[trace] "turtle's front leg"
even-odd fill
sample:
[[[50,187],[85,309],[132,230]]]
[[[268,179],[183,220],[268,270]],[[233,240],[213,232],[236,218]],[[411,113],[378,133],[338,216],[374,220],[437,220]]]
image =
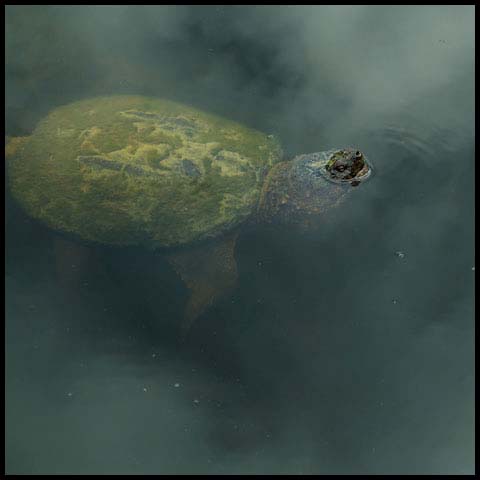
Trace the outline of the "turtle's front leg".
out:
[[[238,274],[234,253],[237,236],[236,233],[211,242],[167,255],[169,261],[190,290],[190,296],[185,307],[182,325],[182,329],[185,333],[197,318],[211,305],[221,297],[232,291],[236,284]]]

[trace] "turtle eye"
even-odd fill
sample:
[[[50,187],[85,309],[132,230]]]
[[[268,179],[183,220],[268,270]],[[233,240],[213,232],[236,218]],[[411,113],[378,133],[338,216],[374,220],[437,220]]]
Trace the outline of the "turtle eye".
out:
[[[356,154],[355,155],[357,159],[359,159],[363,156],[362,155],[360,151],[356,151]]]

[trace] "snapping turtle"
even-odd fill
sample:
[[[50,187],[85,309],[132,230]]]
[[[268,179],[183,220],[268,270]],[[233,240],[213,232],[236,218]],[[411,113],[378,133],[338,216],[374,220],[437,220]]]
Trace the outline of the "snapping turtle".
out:
[[[86,242],[124,246],[144,246],[151,249],[163,249],[167,258],[191,291],[184,313],[184,325],[188,326],[215,298],[234,287],[237,276],[234,249],[239,228],[248,222],[277,221],[288,223],[303,223],[338,204],[352,188],[368,178],[372,169],[361,151],[348,148],[301,155],[290,161],[283,161],[281,148],[276,138],[212,114],[170,101],[140,96],[111,96],[83,100],[54,109],[39,123],[31,136],[11,138],[6,142],[10,186],[13,196],[28,214],[52,228]]]

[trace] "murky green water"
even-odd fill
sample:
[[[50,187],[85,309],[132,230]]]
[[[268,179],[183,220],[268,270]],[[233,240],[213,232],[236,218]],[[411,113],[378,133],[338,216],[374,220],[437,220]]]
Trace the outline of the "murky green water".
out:
[[[340,209],[330,213],[321,230],[302,235],[287,229],[259,228],[241,235],[236,249],[240,281],[232,296],[213,307],[195,324],[187,340],[178,339],[178,322],[188,292],[161,256],[134,249],[97,248],[83,273],[81,287],[68,293],[58,282],[53,232],[25,216],[6,191],[5,270],[6,324],[6,473],[162,474],[175,473],[411,474],[474,473],[474,8],[470,7],[150,7],[7,7],[6,18],[6,135],[26,135],[52,107],[98,94],[136,93],[178,99],[281,137],[287,156],[339,146],[359,146],[373,162],[376,174]]]

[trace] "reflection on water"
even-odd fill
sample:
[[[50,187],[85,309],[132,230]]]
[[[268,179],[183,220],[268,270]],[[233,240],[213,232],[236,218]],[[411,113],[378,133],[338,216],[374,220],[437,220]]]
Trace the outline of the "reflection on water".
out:
[[[99,93],[141,93],[181,99],[280,136],[288,156],[340,146],[360,145],[374,164],[375,174],[343,208],[330,212],[321,228],[304,234],[268,226],[243,232],[236,249],[240,283],[234,292],[201,317],[185,340],[178,336],[178,320],[188,293],[163,257],[142,250],[105,247],[71,250],[52,232],[27,217],[6,193],[6,473],[297,473],[428,473],[473,473],[473,282],[474,268],[473,21],[469,7],[412,7],[392,12],[387,8],[266,9],[205,7],[201,9],[147,7],[106,10],[15,7],[7,10],[7,135],[27,134],[50,107]],[[366,31],[357,43],[370,48],[363,64],[354,60],[357,47],[347,35],[356,25]],[[56,272],[60,261],[81,267],[60,285]],[[374,83],[349,81],[350,66]],[[101,69],[109,47],[119,61]],[[88,38],[77,52],[75,38]],[[333,60],[341,55],[348,60],[339,67]],[[389,90],[380,90],[384,78]]]

